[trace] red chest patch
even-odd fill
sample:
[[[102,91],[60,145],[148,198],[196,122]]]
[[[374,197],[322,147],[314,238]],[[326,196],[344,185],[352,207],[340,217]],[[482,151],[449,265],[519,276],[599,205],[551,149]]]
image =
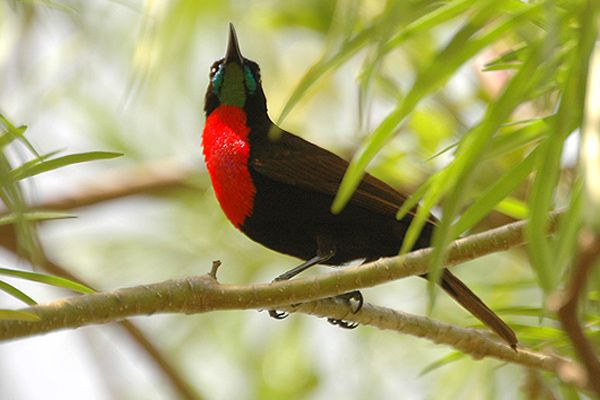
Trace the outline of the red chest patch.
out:
[[[220,105],[207,117],[203,133],[202,142],[206,165],[218,200],[226,216],[239,229],[246,218],[252,213],[254,197],[256,190],[247,165],[250,152],[250,146],[248,140],[249,129],[246,124],[246,118],[245,111],[240,107],[225,105]]]

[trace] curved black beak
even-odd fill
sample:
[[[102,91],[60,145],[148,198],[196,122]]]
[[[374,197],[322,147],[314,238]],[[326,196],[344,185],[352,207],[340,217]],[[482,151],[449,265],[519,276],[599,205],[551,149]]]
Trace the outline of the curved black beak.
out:
[[[234,26],[230,22],[229,27],[230,27],[229,38],[226,54],[224,60],[224,64],[226,64],[234,62],[240,65],[243,65],[243,57],[240,50]]]

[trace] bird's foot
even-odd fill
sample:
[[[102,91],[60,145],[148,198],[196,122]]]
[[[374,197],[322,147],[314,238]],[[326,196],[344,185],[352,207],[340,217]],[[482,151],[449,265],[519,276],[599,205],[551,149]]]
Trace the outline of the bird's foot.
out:
[[[341,328],[346,329],[350,329],[348,330],[354,329],[360,325],[357,322],[349,321],[339,319],[327,318],[327,320],[331,325],[338,326]]]
[[[276,310],[268,310],[269,316],[275,319],[280,320],[287,318],[289,315],[289,313],[287,312]]]
[[[363,307],[364,299],[360,291],[354,291],[337,296],[332,299],[336,300],[340,300],[347,304],[351,309],[351,313],[356,314]],[[352,329],[356,328],[359,324],[355,322],[332,318],[328,318],[327,321],[331,324],[340,327],[344,329]]]

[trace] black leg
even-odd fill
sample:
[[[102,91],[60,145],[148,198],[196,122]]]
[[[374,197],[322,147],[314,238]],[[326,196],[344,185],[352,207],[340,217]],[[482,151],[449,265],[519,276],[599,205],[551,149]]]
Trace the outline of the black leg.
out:
[[[331,242],[325,239],[318,237],[317,242],[318,247],[316,256],[304,262],[290,270],[276,277],[273,281],[289,280],[302,272],[313,266],[326,261],[335,255],[335,245]],[[290,314],[289,313],[276,310],[268,310],[270,317],[277,319],[284,319]]]
[[[308,260],[288,271],[276,277],[273,281],[277,281],[288,280],[292,278],[311,267],[320,263],[326,261],[333,256],[336,252],[332,252],[332,253],[324,255],[318,255]]]
[[[328,240],[318,237],[317,242],[318,247],[316,256],[304,262],[292,269],[276,277],[273,281],[289,280],[302,272],[313,266],[326,261],[335,255],[335,244]],[[361,309],[363,304],[363,295],[358,291],[355,291],[337,296],[336,299],[340,299],[348,303],[352,308],[352,312],[355,313]],[[353,329],[359,325],[353,322],[329,318],[327,322],[345,329]],[[276,319],[283,319],[290,315],[286,312],[275,310],[269,310],[269,315]]]

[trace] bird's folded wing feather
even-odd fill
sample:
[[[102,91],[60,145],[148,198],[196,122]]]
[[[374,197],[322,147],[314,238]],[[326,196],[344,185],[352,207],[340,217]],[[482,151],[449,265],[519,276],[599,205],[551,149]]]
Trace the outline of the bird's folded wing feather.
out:
[[[269,143],[252,147],[250,166],[257,172],[270,179],[298,187],[303,189],[328,195],[335,196],[348,166],[348,162],[336,155],[301,138],[283,131],[277,140],[271,140],[265,137],[258,139]],[[406,198],[384,182],[366,173],[351,199],[351,203],[377,213],[387,215],[395,215]]]

